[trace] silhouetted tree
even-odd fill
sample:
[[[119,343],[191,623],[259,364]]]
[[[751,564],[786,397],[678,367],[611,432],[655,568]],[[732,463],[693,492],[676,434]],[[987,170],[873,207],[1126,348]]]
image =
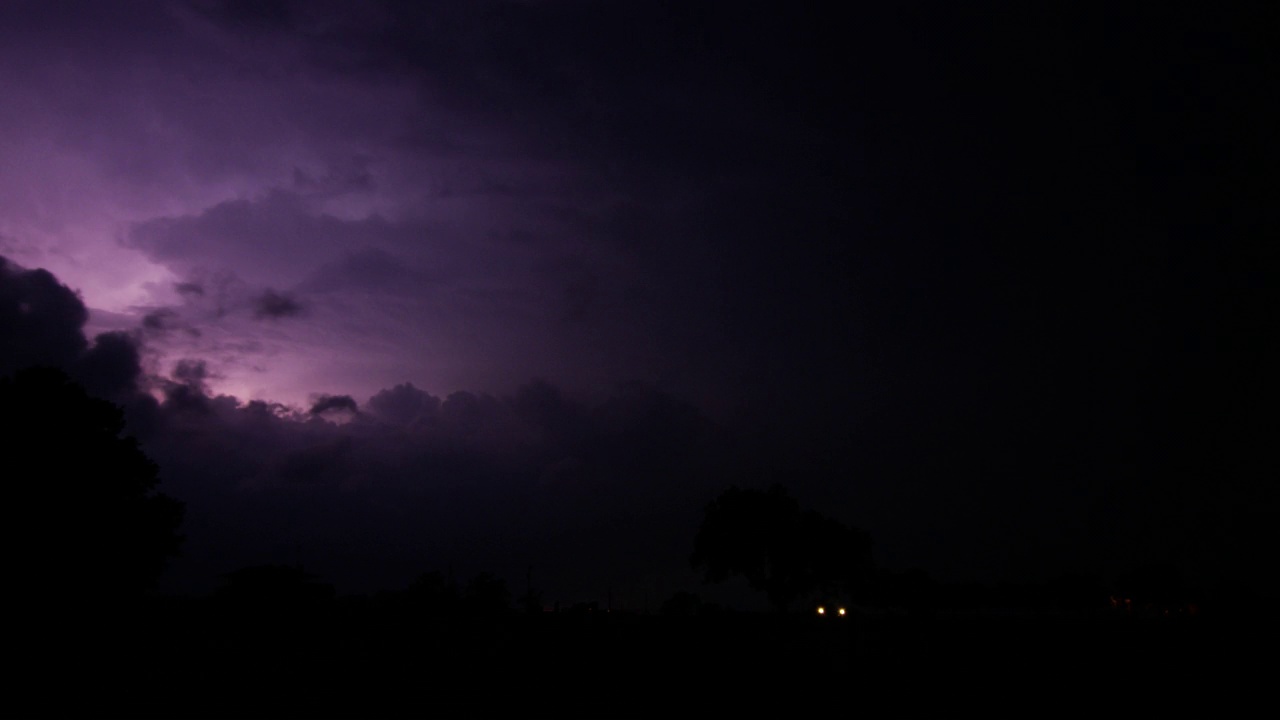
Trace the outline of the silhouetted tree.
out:
[[[420,574],[408,587],[408,596],[413,606],[430,615],[443,615],[453,613],[458,607],[460,600],[457,584],[450,578],[446,578],[439,570]]]
[[[466,607],[472,612],[479,614],[500,614],[509,611],[510,595],[505,581],[486,572],[482,572],[471,579],[467,586],[464,599]]]
[[[708,506],[696,539],[691,563],[694,568],[704,570],[707,581],[720,582],[731,576],[743,576],[752,587],[765,593],[775,608],[783,612],[796,599],[814,591],[835,592],[852,592],[871,570],[870,537],[865,533],[812,511],[804,512],[782,487],[775,485],[767,491],[730,487]]]
[[[660,613],[665,616],[678,617],[689,617],[697,615],[702,608],[703,604],[701,600],[696,594],[685,591],[678,591],[663,602],[660,608]]]
[[[182,504],[156,491],[158,469],[131,438],[123,437],[124,421],[121,408],[90,396],[58,369],[34,368],[0,379],[0,454],[6,466],[3,511],[3,560],[11,595],[39,603],[89,596],[98,604],[134,597],[152,584],[181,543]]]

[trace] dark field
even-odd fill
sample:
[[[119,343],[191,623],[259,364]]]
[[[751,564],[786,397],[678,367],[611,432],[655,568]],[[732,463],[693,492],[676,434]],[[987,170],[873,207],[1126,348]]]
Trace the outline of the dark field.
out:
[[[1171,710],[1245,709],[1271,685],[1274,667],[1265,635],[1212,617],[1160,619],[1101,614],[1089,616],[855,614],[844,618],[726,613],[685,618],[600,612],[425,617],[404,607],[382,607],[371,601],[343,601],[308,610],[236,609],[203,601],[165,602],[141,616],[119,612],[116,624],[72,622],[47,633],[25,626],[6,704],[5,716],[322,717],[421,717],[476,714],[489,708],[524,714],[593,717],[764,707],[821,709],[824,716],[970,712],[1028,715],[1063,708],[1144,715]]]

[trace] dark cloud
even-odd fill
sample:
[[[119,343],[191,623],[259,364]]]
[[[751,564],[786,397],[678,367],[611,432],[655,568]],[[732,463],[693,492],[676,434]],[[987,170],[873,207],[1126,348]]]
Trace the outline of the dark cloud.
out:
[[[418,424],[430,424],[437,421],[441,405],[440,399],[415,387],[412,383],[404,383],[381,391],[370,398],[367,405],[371,413],[376,417],[391,424],[401,426],[410,426]]]
[[[348,436],[343,436],[332,441],[303,448],[290,453],[279,459],[269,471],[276,478],[286,483],[335,484],[350,480],[353,474],[353,469],[349,464],[353,455],[353,440]]]
[[[201,0],[193,4],[195,8],[220,25],[230,30],[244,32],[268,32],[288,30],[295,19],[289,0]]]
[[[160,419],[144,445],[162,466],[167,490],[188,503],[187,548],[170,577],[174,587],[201,588],[213,582],[215,573],[276,548],[351,591],[392,585],[440,562],[504,573],[536,564],[548,590],[565,600],[591,587],[597,561],[649,573],[665,566],[663,583],[681,584],[698,509],[731,467],[707,474],[705,460],[684,452],[636,467],[631,454],[614,452],[626,442],[615,436],[622,426],[588,431],[594,409],[569,401],[556,386],[535,382],[510,398],[456,392],[444,403],[407,383],[387,389],[370,399],[370,414],[340,425],[259,402],[237,406],[184,385],[159,407]],[[311,411],[356,413],[350,397],[322,397]],[[626,431],[628,439],[673,431],[656,420],[646,427],[639,421]],[[639,601],[646,589],[617,583],[617,592]],[[710,452],[705,434],[683,444]],[[649,413],[628,399],[626,416]],[[650,399],[655,407],[675,400]]]
[[[165,416],[161,420],[171,422],[187,420],[193,417],[200,418],[212,416],[214,412],[213,404],[211,400],[198,385],[186,383],[171,383],[163,387]]]
[[[204,286],[200,283],[196,282],[180,282],[174,284],[174,288],[180,295],[201,296],[205,294]]]
[[[173,379],[182,385],[202,393],[206,391],[208,380],[215,377],[208,367],[206,361],[198,359],[186,359],[176,362],[171,374]]]
[[[308,412],[312,415],[320,415],[330,412],[342,412],[359,413],[358,405],[355,400],[349,396],[343,395],[321,395],[313,404]]]
[[[170,308],[162,308],[157,310],[150,312],[143,316],[142,321],[143,328],[147,330],[161,333],[166,332],[172,329],[178,320],[178,316],[177,312]]]
[[[244,305],[252,294],[248,284],[233,271],[224,268],[209,272],[201,267],[194,275],[201,277],[200,284],[204,291],[198,294],[187,294],[183,297],[187,303],[207,314],[211,313],[215,319],[220,319]]]
[[[274,418],[289,417],[293,412],[286,406],[280,403],[276,403],[258,400],[252,400],[244,404],[245,413],[251,417],[256,416],[263,419]]]
[[[369,167],[371,158],[362,156],[351,159],[347,164],[330,166],[324,174],[317,176],[295,167],[293,174],[293,188],[301,192],[337,195],[353,192],[367,192],[376,189],[374,177]]]
[[[720,480],[719,475],[694,472],[690,447],[705,446],[706,436],[672,439],[687,428],[675,400],[636,386],[598,411],[570,400],[557,386],[544,382],[529,383],[508,399],[470,391],[453,393],[444,401],[407,383],[374,394],[365,417],[350,396],[323,396],[305,413],[263,402],[242,403],[208,393],[214,373],[203,359],[189,358],[174,364],[160,404],[137,402],[130,407],[131,426],[141,429],[146,451],[162,465],[163,488],[189,504],[187,553],[168,578],[174,587],[204,588],[226,569],[276,551],[288,553],[352,589],[387,587],[435,562],[441,549],[469,536],[492,539],[453,556],[459,565],[500,571],[540,562],[547,582],[566,598],[586,591],[594,576],[580,571],[609,557],[647,572],[664,563],[680,575],[695,512],[672,515],[671,507],[696,508]],[[126,335],[101,336],[85,362],[118,389],[138,373],[137,346]],[[355,416],[351,422],[337,426],[314,418],[334,411]],[[643,446],[644,463],[624,447],[633,443]],[[617,420],[596,424],[597,412]],[[600,523],[615,528],[599,539]],[[292,517],[286,528],[270,519]]]
[[[88,318],[88,313],[81,299],[46,270],[25,270],[0,256],[0,344],[4,349],[0,356],[0,375],[6,375],[20,369],[35,365],[46,365],[64,368],[70,367],[88,347],[82,329]]]
[[[413,263],[407,259],[377,248],[369,248],[345,255],[342,259],[322,265],[298,286],[300,291],[321,293],[348,290],[380,294],[395,294],[423,296],[436,288],[440,281],[415,268]]]
[[[609,438],[615,445],[607,450],[611,454],[627,458],[627,464],[638,467],[653,467],[672,462],[699,442],[703,433],[707,431],[705,418],[694,406],[641,383],[630,383],[621,387],[611,398],[594,411],[591,424],[601,436]]]
[[[314,36],[313,62],[330,72],[413,77],[462,116],[482,127],[499,127],[523,140],[527,153],[584,161],[603,171],[601,181],[640,187],[656,180],[654,173],[678,169],[681,175],[714,178],[758,172],[761,160],[771,163],[832,141],[834,107],[867,70],[846,71],[846,61],[868,61],[898,43],[913,45],[910,28],[887,13],[867,12],[857,28],[828,29],[812,12],[770,4],[745,11],[717,3],[693,3],[678,8],[641,3],[524,3],[486,2],[459,7],[437,4],[395,6],[380,24],[351,23]]]
[[[0,73],[15,107],[78,109],[30,116],[53,140],[29,143],[20,126],[0,128],[21,173],[7,186],[22,191],[50,148],[70,147],[60,166],[102,168],[110,204],[143,206],[124,243],[181,277],[182,315],[217,325],[219,356],[251,349],[264,366],[278,359],[285,333],[333,333],[316,358],[362,365],[315,380],[317,386],[371,395],[367,418],[343,395],[333,408],[356,416],[342,425],[270,404],[240,405],[192,379],[165,385],[149,446],[192,498],[195,546],[209,560],[304,545],[318,558],[360,566],[344,540],[370,537],[407,565],[464,551],[475,563],[517,547],[539,557],[573,557],[580,567],[610,567],[648,537],[686,533],[700,505],[744,470],[796,486],[798,494],[870,528],[890,564],[1009,577],[1156,557],[1248,572],[1259,527],[1274,527],[1274,492],[1261,487],[1274,333],[1268,328],[1271,196],[1240,180],[1265,176],[1273,163],[1271,68],[1254,28],[1160,12],[1136,25],[1082,11],[861,8],[857,23],[837,23],[804,4],[491,2],[200,6],[128,18],[92,2],[71,13],[32,3],[3,8]],[[87,358],[82,302],[50,276],[0,266],[0,370],[12,363]],[[318,322],[249,326],[266,286],[299,292]],[[130,349],[120,339],[99,340],[105,384],[125,388]],[[152,205],[138,200],[167,185],[192,191]],[[18,194],[5,216],[49,205]],[[412,378],[440,398],[407,383],[374,394],[381,380]],[[51,175],[49,197],[84,196]],[[504,395],[532,375],[550,379]]]
[[[447,396],[440,407],[440,433],[459,446],[475,449],[490,448],[496,453],[504,454],[526,450],[540,442],[536,427],[522,421],[515,409],[508,399],[485,393],[458,391]]]
[[[139,381],[143,376],[139,344],[136,338],[125,332],[112,332],[98,335],[93,344],[76,363],[73,375],[91,394],[117,402],[128,402],[139,390]]]
[[[188,357],[173,366],[160,404],[141,396],[130,402],[130,426],[140,432],[146,453],[161,464],[163,489],[189,504],[186,551],[166,581],[177,588],[205,589],[226,569],[283,551],[353,590],[391,586],[444,558],[439,551],[463,538],[491,538],[470,550],[452,553],[458,565],[501,572],[539,561],[547,584],[566,599],[587,591],[595,576],[581,571],[609,558],[647,574],[663,564],[683,574],[684,547],[697,513],[671,513],[671,507],[696,508],[720,477],[692,474],[690,453],[667,451],[706,440],[671,441],[684,427],[658,393],[633,388],[603,413],[620,420],[593,428],[593,411],[568,399],[560,389],[546,382],[530,383],[510,398],[458,391],[443,401],[407,383],[374,394],[366,418],[350,396],[323,396],[305,413],[262,402],[239,403],[233,398],[210,395],[209,381],[216,377],[205,360]],[[94,378],[104,392],[127,394],[141,377],[138,345],[129,335],[101,335],[90,351],[80,354],[83,375]],[[35,276],[37,290],[57,289],[66,302],[75,297],[47,274]],[[637,465],[634,453],[617,451],[633,441],[654,454]],[[321,421],[317,416],[335,412],[355,416],[343,426]],[[80,312],[47,315],[76,329]],[[648,472],[651,481],[626,482]],[[286,528],[271,518],[291,517]],[[613,528],[600,539],[601,522]]]
[[[258,319],[274,319],[296,317],[304,313],[304,306],[290,295],[268,289],[253,300],[254,317]]]
[[[522,386],[508,402],[518,417],[527,424],[539,429],[543,442],[574,443],[588,431],[586,410],[577,402],[566,396],[561,388],[542,380],[535,380]]]
[[[0,377],[30,366],[49,366],[64,370],[96,397],[127,403],[138,389],[142,372],[138,340],[128,333],[112,332],[99,334],[90,346],[82,331],[89,315],[78,295],[45,270],[24,270],[0,256],[0,344],[4,349],[0,354]]]

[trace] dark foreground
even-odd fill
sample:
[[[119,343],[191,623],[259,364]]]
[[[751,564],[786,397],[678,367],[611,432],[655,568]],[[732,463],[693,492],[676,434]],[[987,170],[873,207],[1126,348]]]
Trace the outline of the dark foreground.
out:
[[[740,614],[676,617],[605,613],[430,617],[357,601],[301,611],[283,608],[230,609],[201,602],[163,601],[145,610],[117,611],[95,619],[64,614],[62,622],[16,620],[2,713],[6,717],[419,717],[475,715],[490,708],[537,715],[602,717],[754,708],[821,709],[823,715],[946,713],[972,710],[1005,715],[1069,708],[1117,713],[1196,709],[1244,709],[1268,691],[1274,666],[1268,636],[1247,625],[1206,617],[1167,620],[1102,614],[1069,616],[855,614],[845,618]]]

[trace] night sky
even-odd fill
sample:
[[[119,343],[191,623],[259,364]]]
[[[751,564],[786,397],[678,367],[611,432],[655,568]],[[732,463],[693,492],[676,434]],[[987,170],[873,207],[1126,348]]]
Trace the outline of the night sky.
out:
[[[1070,572],[1114,577],[1142,566],[1171,565],[1191,584],[1274,583],[1277,518],[1274,457],[1275,243],[1277,48],[1263,14],[1207,15],[1163,7],[1098,13],[976,3],[866,4],[841,13],[802,3],[479,0],[460,2],[84,2],[0,3],[0,375],[37,362],[65,367],[92,391],[126,407],[130,431],[161,468],[160,490],[186,503],[185,546],[160,583],[169,592],[205,592],[237,566],[296,562],[348,593],[402,587],[423,570],[493,571],[521,589],[528,566],[550,602],[615,597],[634,605],[702,587],[687,562],[703,507],[727,486],[786,485],[802,504],[869,531],[882,567],[924,569],[939,580],[1042,581]]]

